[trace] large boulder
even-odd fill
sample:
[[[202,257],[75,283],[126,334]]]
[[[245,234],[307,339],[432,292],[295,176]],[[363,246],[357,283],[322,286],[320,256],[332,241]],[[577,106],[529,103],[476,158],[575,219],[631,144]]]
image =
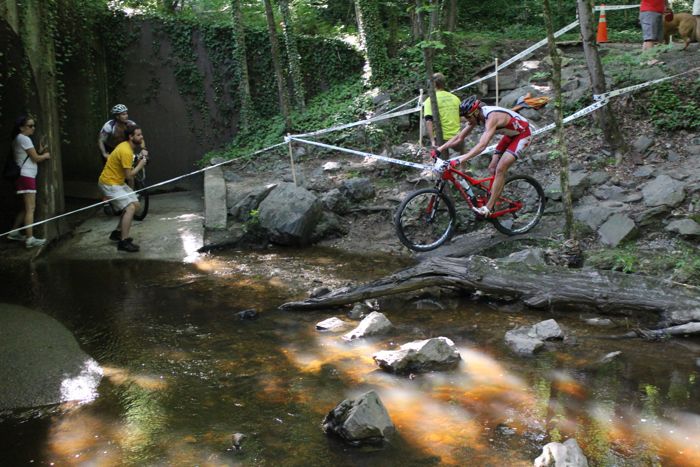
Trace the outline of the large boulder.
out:
[[[340,187],[340,191],[354,201],[360,201],[374,197],[375,190],[370,180],[366,178],[352,178],[344,181]]]
[[[388,436],[395,432],[395,427],[390,418],[386,409],[375,391],[370,391],[355,399],[346,399],[329,412],[323,421],[322,426],[325,433],[335,434],[348,443],[353,445],[381,443]]]
[[[383,369],[395,373],[421,372],[453,368],[462,359],[453,341],[445,337],[438,337],[425,340],[411,342],[403,345],[397,351],[380,351],[373,355],[375,362]]]
[[[257,209],[262,201],[277,185],[274,183],[263,185],[253,182],[239,182],[237,183],[227,183],[226,196],[227,201],[228,213],[237,220],[242,221],[248,220],[251,211]]]
[[[204,177],[205,216],[205,228],[215,230],[221,230],[226,228],[227,224],[226,186],[226,185],[221,167],[215,167],[205,172]]]
[[[665,230],[677,233],[685,237],[696,237],[700,236],[700,224],[691,219],[681,219],[670,222],[666,227]]]
[[[81,350],[78,343],[70,331],[54,319],[42,313],[16,305],[0,304],[0,410],[37,407],[71,401],[90,400],[97,396],[96,390],[102,376],[102,370],[95,360]]]
[[[586,225],[591,231],[595,231],[612,215],[621,210],[621,208],[610,205],[606,205],[604,201],[600,203],[592,204],[588,204],[576,207],[573,212],[575,220],[576,220]]]
[[[310,243],[314,229],[322,214],[322,205],[315,195],[304,188],[298,187],[291,183],[279,183],[258,206],[260,226],[267,230],[270,240],[274,243],[283,245],[304,246]]]
[[[609,217],[607,221],[601,225],[598,231],[601,242],[610,247],[615,247],[623,241],[632,238],[636,233],[636,226],[633,220],[629,218],[626,214],[620,213],[616,213]]]
[[[679,205],[685,197],[684,188],[685,184],[672,178],[667,175],[661,175],[644,185],[642,189],[642,193],[644,197],[644,205],[651,207],[664,205],[674,207]]]
[[[376,335],[384,334],[390,330],[393,326],[392,324],[385,315],[379,312],[373,311],[363,319],[357,327],[343,336],[343,339],[349,340]]]
[[[588,463],[586,458],[576,440],[572,438],[562,443],[549,443],[543,447],[542,453],[534,462],[534,467],[588,467]]]

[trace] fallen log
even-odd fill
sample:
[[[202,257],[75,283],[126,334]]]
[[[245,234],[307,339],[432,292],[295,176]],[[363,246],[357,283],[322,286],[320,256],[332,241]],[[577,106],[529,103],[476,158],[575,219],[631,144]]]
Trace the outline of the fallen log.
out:
[[[631,315],[632,313],[645,311],[660,314],[663,326],[700,321],[700,293],[697,289],[663,281],[658,278],[611,271],[583,270],[552,266],[531,266],[519,263],[507,263],[480,256],[471,256],[467,258],[442,257],[429,259],[415,266],[370,283],[351,288],[341,288],[319,297],[283,304],[281,308],[287,310],[306,310],[330,308],[349,304],[368,299],[410,292],[428,287],[449,287],[472,293],[479,291],[484,295],[502,299],[507,298],[520,300],[528,306],[535,308],[589,308],[608,314]]]

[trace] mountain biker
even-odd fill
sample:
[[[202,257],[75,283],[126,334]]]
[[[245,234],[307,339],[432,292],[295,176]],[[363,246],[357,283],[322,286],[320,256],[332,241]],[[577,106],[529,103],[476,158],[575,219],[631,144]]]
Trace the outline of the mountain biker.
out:
[[[503,135],[496,147],[488,168],[490,173],[495,177],[491,189],[491,195],[486,205],[475,209],[479,214],[488,217],[494,208],[495,202],[503,189],[506,174],[510,166],[521,156],[523,152],[531,143],[531,134],[529,122],[519,114],[511,110],[495,106],[486,106],[475,96],[470,96],[462,101],[460,105],[460,115],[466,119],[468,124],[462,131],[437,149],[441,152],[451,147],[460,145],[477,125],[484,125],[484,132],[478,142],[470,151],[452,160],[451,165],[457,165],[475,157],[485,150],[496,133]]]
[[[100,131],[98,139],[98,146],[103,158],[103,164],[106,162],[111,152],[116,148],[118,144],[127,140],[126,131],[128,126],[135,126],[136,123],[128,119],[128,110],[126,106],[122,104],[117,104],[112,108],[110,113],[114,117],[105,123]],[[143,142],[141,147],[145,148],[145,142]]]
[[[133,243],[133,239],[128,236],[134,214],[139,207],[139,201],[130,186],[126,183],[127,179],[133,180],[134,175],[141,171],[148,161],[148,152],[145,148],[141,150],[141,158],[135,167],[133,166],[134,152],[143,142],[143,135],[139,126],[135,125],[127,128],[125,132],[127,140],[119,144],[109,156],[99,178],[98,185],[103,194],[108,198],[112,199],[111,203],[117,211],[121,211],[121,216],[117,228],[109,236],[110,240],[118,242],[117,249],[122,251],[133,252],[139,251],[139,246]]]

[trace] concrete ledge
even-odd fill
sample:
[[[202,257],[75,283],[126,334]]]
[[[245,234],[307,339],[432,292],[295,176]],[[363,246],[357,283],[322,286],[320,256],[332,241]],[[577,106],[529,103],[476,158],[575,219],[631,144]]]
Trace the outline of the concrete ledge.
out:
[[[205,220],[204,225],[206,229],[215,230],[222,230],[226,228],[227,222],[226,185],[221,167],[216,167],[205,172],[204,177]]]

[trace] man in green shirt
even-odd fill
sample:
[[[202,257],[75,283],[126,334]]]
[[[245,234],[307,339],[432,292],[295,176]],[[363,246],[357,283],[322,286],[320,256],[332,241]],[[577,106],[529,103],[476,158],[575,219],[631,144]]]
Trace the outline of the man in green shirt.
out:
[[[445,90],[445,76],[441,73],[434,73],[433,79],[436,90],[436,96],[443,136],[444,141],[448,141],[460,131],[460,120],[459,113],[460,99],[453,94]],[[424,118],[426,122],[426,126],[432,146],[437,146],[436,141],[436,136],[434,131],[432,110],[430,98],[424,101],[423,108]],[[461,148],[453,147],[452,149],[461,153]]]

